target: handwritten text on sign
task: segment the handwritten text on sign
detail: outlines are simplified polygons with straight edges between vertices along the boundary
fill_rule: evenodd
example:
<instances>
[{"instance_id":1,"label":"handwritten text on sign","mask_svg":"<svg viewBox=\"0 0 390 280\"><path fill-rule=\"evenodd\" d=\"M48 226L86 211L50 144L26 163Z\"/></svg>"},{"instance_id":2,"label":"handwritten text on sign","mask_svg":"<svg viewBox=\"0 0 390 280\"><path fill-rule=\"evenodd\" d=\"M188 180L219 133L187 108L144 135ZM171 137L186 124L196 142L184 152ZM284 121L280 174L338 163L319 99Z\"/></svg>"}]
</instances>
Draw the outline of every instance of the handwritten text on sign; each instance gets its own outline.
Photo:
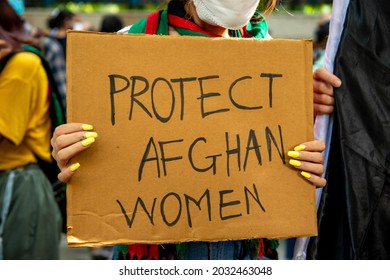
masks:
<instances>
[{"instance_id":1,"label":"handwritten text on sign","mask_svg":"<svg viewBox=\"0 0 390 280\"><path fill-rule=\"evenodd\" d=\"M173 116L177 107L182 122L185 118L184 110L185 98L185 83L196 82L200 92L196 98L199 102L199 112L203 119L217 113L228 113L231 108L221 108L211 111L205 109L206 102L212 102L211 98L216 98L222 95L218 92L205 92L204 89L207 85L207 81L221 78L217 75L202 77L175 78L170 80L160 77L152 81L142 76L132 76L128 78L122 75L112 74L108 76L110 81L111 113L111 124L115 126L115 95L121 92L128 93L130 102L129 115L129 121L135 120L134 107L139 106L142 112L146 114L151 118L155 118L162 123L169 122ZM207 139L202 136L191 142L188 148L188 159L190 167L196 172L211 172L216 176L218 163L217 159L222 156L226 157L226 175L230 176L231 165L237 166L238 171L246 171L247 162L250 156L255 157L258 165L263 166L259 142L254 129L250 129L245 146L241 147L241 136L237 134L235 139L230 143L228 131L225 135L226 143L223 153L209 155L205 157L209 163L205 167L197 166L194 160L196 151L201 144L207 143ZM177 192L169 192L160 201L160 211L159 215L167 226L175 226L180 219L184 206L187 216L188 226L192 227L190 204L195 204L200 211L203 200L208 214L209 221L211 221L211 209L210 190L206 189L200 198L194 198L184 192L183 197L184 203ZM143 171L147 163L155 170L157 177L167 176L169 162L183 160L183 155L177 155L166 157L165 150L166 145L176 145L184 142L184 139L174 139L167 141L158 141L150 137L139 165L138 172L138 181L142 180ZM138 197L130 218L119 199L117 201L126 219L127 224L131 228L140 206L147 215L151 224L154 224L154 214L157 198L153 199L152 205L148 208L142 198ZM265 127L266 146L268 153L268 161L272 160L272 145L274 143L283 164L285 164L285 155L283 143L282 128L278 125L278 143L269 127ZM229 87L228 95L231 105L240 110L262 110L262 105L252 106L246 105L235 99L234 90L238 83L252 79L251 75L237 78ZM223 215L223 208L240 204L240 200L226 201L228 195L234 192L234 190L220 190L219 195L219 218L223 220L240 217L243 213L238 213L231 215ZM250 216L250 208L249 199L252 198L260 209L265 212L255 184L253 184L253 191L244 186L246 214ZM268 92L268 106L272 109L273 87L274 78L281 78L283 74L261 73L260 78L266 78L269 85ZM168 115L164 117L155 101L155 96L162 95L167 95L167 88L170 102L168 109ZM172 221L168 221L165 210L175 204L178 206L176 215ZM138 98L145 93L151 101L151 109ZM174 84L179 84L180 93L175 93ZM117 84L118 79L125 84L118 89ZM244 155L240 155L242 150Z\"/></svg>"},{"instance_id":2,"label":"handwritten text on sign","mask_svg":"<svg viewBox=\"0 0 390 280\"><path fill-rule=\"evenodd\" d=\"M314 190L299 176L297 171L286 164L286 151L294 146L311 138L311 103L305 56L306 44L293 42L253 44L254 41L218 40L137 36L106 36L99 34L70 33L74 45L83 42L82 58L76 51L71 56L70 86L69 117L72 121L93 123L100 136L92 147L77 159L83 166L72 179L70 219L71 230L68 235L71 245L130 243L135 242L158 243L192 240L216 240L309 235L315 230ZM108 53L96 47L96 40L104 45L108 39L116 42ZM254 63L255 56L272 51L279 54L275 59L262 59ZM100 67L91 67L96 55L100 58ZM298 227L293 223L304 223L308 226ZM93 199L81 199L89 196L96 192ZM81 72L83 67L94 70ZM226 61L224 53L231 54ZM90 233L91 227L98 229ZM292 56L293 63L287 63ZM81 61L89 61L86 66Z\"/></svg>"}]
</instances>

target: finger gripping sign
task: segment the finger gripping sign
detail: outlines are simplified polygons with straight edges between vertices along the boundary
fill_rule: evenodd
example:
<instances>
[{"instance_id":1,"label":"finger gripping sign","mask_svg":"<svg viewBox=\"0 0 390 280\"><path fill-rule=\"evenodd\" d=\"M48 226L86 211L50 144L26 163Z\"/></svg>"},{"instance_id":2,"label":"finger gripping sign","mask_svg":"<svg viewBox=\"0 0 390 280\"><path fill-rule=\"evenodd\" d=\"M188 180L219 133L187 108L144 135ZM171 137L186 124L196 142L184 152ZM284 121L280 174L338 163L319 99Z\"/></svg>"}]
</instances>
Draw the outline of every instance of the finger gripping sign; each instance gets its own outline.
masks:
<instances>
[{"instance_id":1,"label":"finger gripping sign","mask_svg":"<svg viewBox=\"0 0 390 280\"><path fill-rule=\"evenodd\" d=\"M297 170L289 165L286 153L296 145L313 139L313 113L312 103L311 42L304 40L288 40L218 39L178 36L124 35L73 31L68 33L67 85L68 103L68 121L93 124L99 136L91 147L74 158L72 162L80 162L81 166L68 184L68 246L83 246L140 243L178 243L188 241L215 241L244 239L261 237L280 238L316 235L315 188L302 177Z\"/></svg>"}]
</instances>

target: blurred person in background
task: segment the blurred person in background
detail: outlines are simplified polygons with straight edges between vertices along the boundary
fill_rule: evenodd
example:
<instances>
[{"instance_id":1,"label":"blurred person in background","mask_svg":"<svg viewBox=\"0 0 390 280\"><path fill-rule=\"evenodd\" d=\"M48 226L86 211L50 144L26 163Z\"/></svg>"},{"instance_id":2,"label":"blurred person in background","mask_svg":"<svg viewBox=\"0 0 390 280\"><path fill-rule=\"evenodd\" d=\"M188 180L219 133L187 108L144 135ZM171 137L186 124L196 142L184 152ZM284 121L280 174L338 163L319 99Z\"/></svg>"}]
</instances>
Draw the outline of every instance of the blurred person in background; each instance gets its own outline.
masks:
<instances>
[{"instance_id":1,"label":"blurred person in background","mask_svg":"<svg viewBox=\"0 0 390 280\"><path fill-rule=\"evenodd\" d=\"M320 19L317 25L314 33L313 48L313 70L315 70L321 67L323 67L324 63L325 55L325 50L328 38L329 33L330 15L325 15L320 18Z\"/></svg>"},{"instance_id":2,"label":"blurred person in background","mask_svg":"<svg viewBox=\"0 0 390 280\"><path fill-rule=\"evenodd\" d=\"M123 28L124 27L122 19L118 16L113 14L107 14L102 18L101 25L99 31L102 32L116 32Z\"/></svg>"},{"instance_id":3,"label":"blurred person in background","mask_svg":"<svg viewBox=\"0 0 390 280\"><path fill-rule=\"evenodd\" d=\"M27 21L23 18L23 14L25 10L25 5L24 0L8 0L9 3L15 11L21 18L23 22L24 29L25 29L27 33L31 32L32 28L32 27L28 21Z\"/></svg>"},{"instance_id":4,"label":"blurred person in background","mask_svg":"<svg viewBox=\"0 0 390 280\"><path fill-rule=\"evenodd\" d=\"M77 22L76 15L72 12L66 9L54 9L48 21L49 35L57 40L60 44L62 48L64 56L66 60L66 31L73 28Z\"/></svg>"},{"instance_id":5,"label":"blurred person in background","mask_svg":"<svg viewBox=\"0 0 390 280\"><path fill-rule=\"evenodd\" d=\"M49 35L57 40L61 44L64 54L66 60L66 34L67 30L91 30L91 24L86 21L82 21L77 14L75 14L67 9L59 9L55 8L52 12L47 22L49 30Z\"/></svg>"},{"instance_id":6,"label":"blurred person in background","mask_svg":"<svg viewBox=\"0 0 390 280\"><path fill-rule=\"evenodd\" d=\"M77 15L66 9L55 9L52 13L48 20L49 33L40 35L41 39L38 46L41 51L48 61L49 63L61 97L62 105L66 110L66 33L68 29L82 30L89 28L90 24L87 22L83 22L79 20Z\"/></svg>"},{"instance_id":7,"label":"blurred person in background","mask_svg":"<svg viewBox=\"0 0 390 280\"><path fill-rule=\"evenodd\" d=\"M62 218L54 196L51 184L37 163L39 160L47 162L51 161L50 139L51 135L51 123L49 110L50 104L48 96L49 88L48 77L40 57L31 52L23 51L22 44L29 44L33 41L31 37L27 36L23 28L23 21L6 0L0 0L0 145L0 259L23 259L27 260L40 259L58 259Z\"/></svg>"},{"instance_id":8,"label":"blurred person in background","mask_svg":"<svg viewBox=\"0 0 390 280\"><path fill-rule=\"evenodd\" d=\"M63 49L61 45L56 39L51 36L44 34L42 34L38 43L38 47L47 60L49 64L60 95L63 108L65 113L66 107L66 66L65 55Z\"/></svg>"}]
</instances>

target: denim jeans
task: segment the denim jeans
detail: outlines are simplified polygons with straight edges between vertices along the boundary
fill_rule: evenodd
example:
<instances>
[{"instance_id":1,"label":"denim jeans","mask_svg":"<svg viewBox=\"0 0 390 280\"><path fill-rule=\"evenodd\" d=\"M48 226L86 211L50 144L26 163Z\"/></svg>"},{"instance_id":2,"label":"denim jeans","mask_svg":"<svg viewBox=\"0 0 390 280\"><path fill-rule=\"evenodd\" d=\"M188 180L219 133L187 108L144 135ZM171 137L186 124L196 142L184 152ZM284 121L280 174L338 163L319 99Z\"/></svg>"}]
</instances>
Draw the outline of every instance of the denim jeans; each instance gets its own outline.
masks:
<instances>
[{"instance_id":1,"label":"denim jeans","mask_svg":"<svg viewBox=\"0 0 390 280\"><path fill-rule=\"evenodd\" d=\"M249 260L253 259L253 258L250 252L244 248L246 241L240 241L233 241L211 242L188 242L187 253L187 259L194 260L236 260L240 259Z\"/></svg>"}]
</instances>

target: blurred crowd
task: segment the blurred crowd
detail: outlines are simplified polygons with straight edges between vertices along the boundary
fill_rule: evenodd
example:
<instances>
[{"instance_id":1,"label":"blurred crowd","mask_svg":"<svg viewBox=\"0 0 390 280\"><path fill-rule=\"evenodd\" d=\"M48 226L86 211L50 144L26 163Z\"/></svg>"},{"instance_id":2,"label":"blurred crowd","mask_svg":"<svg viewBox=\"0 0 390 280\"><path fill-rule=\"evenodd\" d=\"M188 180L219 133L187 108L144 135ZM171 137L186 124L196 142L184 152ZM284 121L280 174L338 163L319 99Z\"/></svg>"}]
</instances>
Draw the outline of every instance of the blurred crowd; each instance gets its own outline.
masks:
<instances>
[{"instance_id":1,"label":"blurred crowd","mask_svg":"<svg viewBox=\"0 0 390 280\"><path fill-rule=\"evenodd\" d=\"M50 140L55 127L66 122L66 43L68 30L79 30L109 32L115 32L123 27L122 20L115 15L108 14L102 17L101 24L97 30L88 22L81 20L78 15L66 9L54 9L47 19L47 25L44 29L33 26L24 17L24 0L0 0L0 114L0 238L0 259L62 259L65 246L60 247L61 240L65 238L66 226L66 185L57 179L58 168L51 156ZM112 247L92 248L85 252L83 258L90 259L111 259Z\"/></svg>"}]
</instances>

